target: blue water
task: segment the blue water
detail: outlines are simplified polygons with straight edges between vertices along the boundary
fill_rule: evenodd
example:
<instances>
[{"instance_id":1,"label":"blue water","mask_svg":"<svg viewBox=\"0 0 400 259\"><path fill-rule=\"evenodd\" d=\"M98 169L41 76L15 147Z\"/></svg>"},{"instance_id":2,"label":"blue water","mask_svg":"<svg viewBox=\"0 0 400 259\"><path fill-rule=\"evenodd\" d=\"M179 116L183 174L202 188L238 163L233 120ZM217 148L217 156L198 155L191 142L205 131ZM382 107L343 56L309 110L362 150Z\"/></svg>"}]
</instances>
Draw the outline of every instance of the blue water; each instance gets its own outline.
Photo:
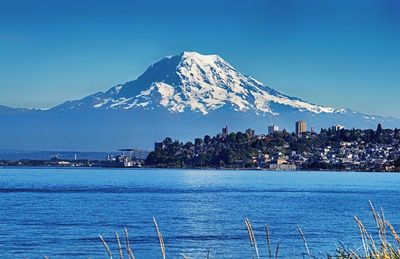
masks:
<instances>
[{"instance_id":1,"label":"blue water","mask_svg":"<svg viewBox=\"0 0 400 259\"><path fill-rule=\"evenodd\" d=\"M122 236L125 225L128 229L136 258L160 258L158 241L151 217L156 217L165 240L167 257L179 257L183 253L193 258L206 258L207 250L211 250L211 258L251 258L251 251L243 219L247 217L251 220L258 240L261 255L265 258L266 251L264 225L269 224L273 246L280 242L280 255L287 258L302 258L303 244L295 226L301 226L313 253L332 252L340 241L357 248L361 245L353 218L356 214L370 227L374 226L368 205L368 200L385 209L385 215L397 229L400 225L400 174L316 172L217 171L189 170L158 170L48 169L0 169L0 258L43 258L44 254L52 258L105 258L105 253L97 234L103 234L117 258L115 238L115 230Z\"/></svg>"}]
</instances>

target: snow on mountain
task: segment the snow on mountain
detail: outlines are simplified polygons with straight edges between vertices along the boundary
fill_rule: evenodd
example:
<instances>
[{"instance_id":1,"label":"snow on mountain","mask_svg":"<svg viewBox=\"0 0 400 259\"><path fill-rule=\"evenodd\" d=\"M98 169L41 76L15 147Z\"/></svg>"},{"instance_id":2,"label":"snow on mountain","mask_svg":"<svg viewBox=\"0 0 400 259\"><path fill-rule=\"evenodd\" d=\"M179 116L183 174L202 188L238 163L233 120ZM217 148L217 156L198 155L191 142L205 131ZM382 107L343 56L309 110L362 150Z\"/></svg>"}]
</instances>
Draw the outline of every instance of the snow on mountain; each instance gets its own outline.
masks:
<instances>
[{"instance_id":1,"label":"snow on mountain","mask_svg":"<svg viewBox=\"0 0 400 259\"><path fill-rule=\"evenodd\" d=\"M193 52L185 52L178 55L167 57L153 64L137 79L114 87L104 92L99 92L79 100L66 102L49 110L16 109L0 106L0 142L3 148L57 150L113 150L128 146L149 150L153 148L154 142L169 137L186 141L209 134L214 134L227 125L231 131L243 131L250 128L261 134L267 133L267 125L278 125L282 129L293 130L296 120L306 120L309 129L313 128L317 130L339 124L349 128L375 128L378 123L390 128L399 128L400 123L398 119L367 115L346 109L338 110L309 103L298 98L290 97L262 84L253 78L240 73L218 55L203 55Z\"/></svg>"},{"instance_id":2,"label":"snow on mountain","mask_svg":"<svg viewBox=\"0 0 400 259\"><path fill-rule=\"evenodd\" d=\"M316 114L325 113L340 113L340 110L309 103L298 98L290 97L264 85L252 77L244 75L239 72L223 59L217 55L204 55L194 52L184 52L178 55L167 57L149 67L137 80L118 85L105 92L100 92L76 101L68 101L54 108L58 110L85 109L118 109L129 110L138 109L151 110L163 107L172 113L180 113L186 111L192 111L207 114L223 107L231 108L235 111L251 111L257 114L267 114L278 115L280 111L271 107L272 104L284 105L302 111L308 111Z\"/></svg>"}]
</instances>

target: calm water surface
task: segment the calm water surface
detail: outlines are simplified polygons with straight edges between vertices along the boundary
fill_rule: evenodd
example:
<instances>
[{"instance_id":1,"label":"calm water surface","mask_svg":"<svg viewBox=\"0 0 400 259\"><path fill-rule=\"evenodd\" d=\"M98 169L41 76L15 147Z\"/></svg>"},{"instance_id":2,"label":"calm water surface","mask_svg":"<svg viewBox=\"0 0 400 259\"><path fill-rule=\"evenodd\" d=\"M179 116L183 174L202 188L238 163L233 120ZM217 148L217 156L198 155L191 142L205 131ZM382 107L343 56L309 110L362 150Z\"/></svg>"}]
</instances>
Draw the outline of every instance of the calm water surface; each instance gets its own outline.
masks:
<instances>
[{"instance_id":1,"label":"calm water surface","mask_svg":"<svg viewBox=\"0 0 400 259\"><path fill-rule=\"evenodd\" d=\"M114 240L115 230L123 235L123 226L128 227L136 258L160 258L156 233L152 223L152 216L156 217L165 239L167 254L170 258L178 257L183 253L194 258L206 258L207 250L211 249L211 258L251 258L251 252L243 219L247 217L252 221L258 240L261 255L265 258L264 225L269 224L273 246L280 242L281 254L286 258L302 258L303 244L296 229L297 225L301 226L314 253L334 251L337 243L343 242L356 248L360 246L357 228L352 216L358 215L369 226L374 227L368 206L369 199L378 207L383 207L387 218L398 228L400 227L400 174L310 172L217 171L187 170L149 170L59 169L0 169L0 258L43 258L44 254L52 258L105 258L104 250L97 236L101 233L109 242L112 250L116 248Z\"/></svg>"}]
</instances>

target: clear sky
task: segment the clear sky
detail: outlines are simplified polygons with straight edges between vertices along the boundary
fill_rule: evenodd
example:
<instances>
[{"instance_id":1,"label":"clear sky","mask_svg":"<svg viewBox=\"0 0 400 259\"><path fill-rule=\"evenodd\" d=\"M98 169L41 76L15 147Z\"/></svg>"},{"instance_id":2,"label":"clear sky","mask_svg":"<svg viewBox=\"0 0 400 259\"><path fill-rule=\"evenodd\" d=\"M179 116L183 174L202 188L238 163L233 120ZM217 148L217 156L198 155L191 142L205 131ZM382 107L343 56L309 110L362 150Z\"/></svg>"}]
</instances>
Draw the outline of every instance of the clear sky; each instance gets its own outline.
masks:
<instances>
[{"instance_id":1,"label":"clear sky","mask_svg":"<svg viewBox=\"0 0 400 259\"><path fill-rule=\"evenodd\" d=\"M188 50L208 54L219 54L239 70L280 91L316 103L340 108L345 107L371 114L400 117L400 0L362 0L358 1L322 0L225 1L209 0L156 1L152 0L139 1L81 0L77 1L49 0L0 0L0 104L16 107L50 107L69 99L77 99L87 95L136 78L151 64L165 56Z\"/></svg>"}]
</instances>

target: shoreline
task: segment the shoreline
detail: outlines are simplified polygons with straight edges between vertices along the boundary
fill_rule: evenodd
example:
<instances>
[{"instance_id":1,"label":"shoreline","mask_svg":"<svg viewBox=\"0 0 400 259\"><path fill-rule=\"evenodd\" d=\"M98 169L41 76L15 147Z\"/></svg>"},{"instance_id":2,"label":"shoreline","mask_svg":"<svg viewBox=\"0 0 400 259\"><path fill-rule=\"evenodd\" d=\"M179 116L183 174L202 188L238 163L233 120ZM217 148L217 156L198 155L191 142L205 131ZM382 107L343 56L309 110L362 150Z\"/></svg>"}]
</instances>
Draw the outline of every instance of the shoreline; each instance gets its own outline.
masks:
<instances>
[{"instance_id":1,"label":"shoreline","mask_svg":"<svg viewBox=\"0 0 400 259\"><path fill-rule=\"evenodd\" d=\"M63 169L72 170L76 169L99 170L122 170L126 171L145 170L178 170L187 171L191 170L206 171L233 171L231 172L240 171L257 171L268 172L275 173L273 172L289 173L293 173L310 172L315 173L322 172L345 173L365 173L388 174L399 174L399 171L376 171L354 170L328 170L324 169L318 170L281 170L274 170L258 168L241 168L237 169L233 168L211 168L207 167L201 168L185 168L163 167L108 167L86 166L0 166L0 170L5 169Z\"/></svg>"}]
</instances>

